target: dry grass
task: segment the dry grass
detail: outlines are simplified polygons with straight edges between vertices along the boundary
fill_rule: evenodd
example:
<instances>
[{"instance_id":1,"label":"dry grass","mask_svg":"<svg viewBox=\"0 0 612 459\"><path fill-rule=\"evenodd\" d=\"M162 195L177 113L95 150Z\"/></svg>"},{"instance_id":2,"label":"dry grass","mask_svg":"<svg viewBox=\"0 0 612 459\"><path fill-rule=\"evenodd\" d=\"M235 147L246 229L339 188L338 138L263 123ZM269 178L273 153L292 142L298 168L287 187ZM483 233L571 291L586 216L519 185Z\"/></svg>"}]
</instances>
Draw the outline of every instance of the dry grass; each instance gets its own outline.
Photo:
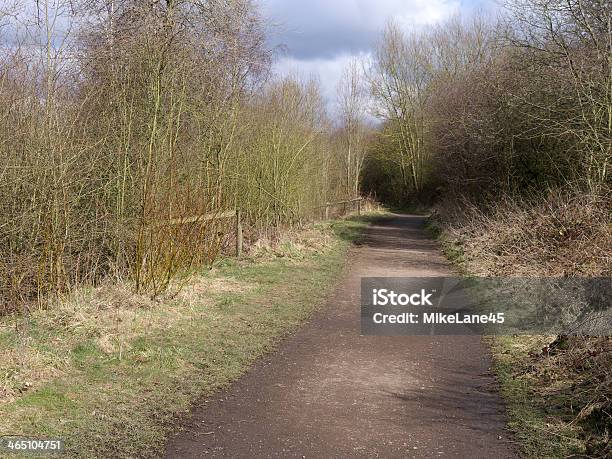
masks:
<instances>
[{"instance_id":1,"label":"dry grass","mask_svg":"<svg viewBox=\"0 0 612 459\"><path fill-rule=\"evenodd\" d=\"M0 344L5 330L6 339L11 336L10 342L0 348L0 404L13 401L25 392L35 390L54 378L61 376L69 366L68 359L59 355L68 352L81 339L92 339L98 349L106 355L116 357L120 360L131 350L133 341L147 329L170 329L179 323L193 316L195 304L200 308L207 302L212 306L214 295L240 294L251 291L256 285L230 277L217 277L212 273L207 276L191 276L183 283L176 281L167 294L154 300L148 295L135 293L131 285L125 282L113 284L108 283L95 288L79 288L64 299L50 300L47 306L30 312L27 316L16 315L6 317L0 321ZM38 340L32 337L32 328L41 328L57 331L55 337L50 336L44 345L53 348L54 352L41 351Z\"/></svg>"},{"instance_id":2,"label":"dry grass","mask_svg":"<svg viewBox=\"0 0 612 459\"><path fill-rule=\"evenodd\" d=\"M298 259L325 250L336 236L330 230L330 221L302 223L300 226L279 228L272 230L268 229L256 235L250 235L254 241L245 247L248 255L258 260L282 258ZM361 211L364 215L373 216L387 211L378 203L372 199L366 197L361 204ZM339 206L335 211L330 213L341 219L359 221L355 208L347 208L347 213L342 214L343 207Z\"/></svg>"},{"instance_id":3,"label":"dry grass","mask_svg":"<svg viewBox=\"0 0 612 459\"><path fill-rule=\"evenodd\" d=\"M331 241L333 237L329 232L320 233L320 225L308 225L301 229L290 230L271 236L263 236L248 247L248 254L256 259L291 258L300 258L309 254L323 250Z\"/></svg>"},{"instance_id":4,"label":"dry grass","mask_svg":"<svg viewBox=\"0 0 612 459\"><path fill-rule=\"evenodd\" d=\"M209 301L212 295L236 295L250 293L258 285L233 277L217 275L224 270L213 266L206 275L187 275L173 280L165 293L153 299L147 294L135 293L130 282L105 283L97 287L82 287L63 297L48 298L45 304L31 310L25 315L17 313L0 319L0 404L13 401L23 393L37 389L50 380L63 374L68 364L66 358L58 357L58 353L41 352L30 335L32 326L59 331L55 336L50 336L48 345L66 352L80 339L92 338L97 348L108 356L115 356L120 359L131 350L131 342L144 330L169 328L193 315L193 308ZM305 225L302 229L289 229L273 232L274 236L263 236L253 243L245 247L247 254L241 263L247 265L270 262L281 259L290 263L300 263L328 250L336 244L337 238L333 233L329 222ZM163 314L159 309L163 304Z\"/></svg>"},{"instance_id":5,"label":"dry grass","mask_svg":"<svg viewBox=\"0 0 612 459\"><path fill-rule=\"evenodd\" d=\"M611 393L612 341L608 338L595 338L587 341L577 338L565 338L561 340L551 336L500 336L491 340L496 372L508 407L509 424L527 457L588 457L597 458L610 457L610 434L612 430L611 405Z\"/></svg>"},{"instance_id":6,"label":"dry grass","mask_svg":"<svg viewBox=\"0 0 612 459\"><path fill-rule=\"evenodd\" d=\"M25 315L17 314L0 317L0 431L39 437L58 437L66 440L68 457L140 457L157 455L178 413L187 411L194 400L227 384L242 374L255 359L273 348L278 339L305 320L324 296L342 267L349 243L365 225L364 221L345 220L318 224L304 231L281 237L260 255L246 255L242 259L228 258L174 282L170 290L154 300L148 295L134 293L128 283L106 284L96 288L78 288L69 296ZM269 256L272 249L283 256Z\"/></svg>"},{"instance_id":7,"label":"dry grass","mask_svg":"<svg viewBox=\"0 0 612 459\"><path fill-rule=\"evenodd\" d=\"M575 337L558 338L550 345L544 348L541 354L534 354L533 376L547 383L541 390L545 397L563 396L561 408L567 413L569 424L581 426L587 449L586 453L591 456L599 455L603 457L612 457L612 446L609 442L612 434L612 340L606 337L587 340Z\"/></svg>"},{"instance_id":8,"label":"dry grass","mask_svg":"<svg viewBox=\"0 0 612 459\"><path fill-rule=\"evenodd\" d=\"M462 264L465 269L473 274L485 276L604 276L612 274L612 226L610 222L611 198L608 194L599 196L576 194L557 193L553 193L545 200L536 204L523 200L507 198L490 207L477 205L465 200L459 205L450 202L436 210L438 219L445 229L445 237L463 252Z\"/></svg>"},{"instance_id":9,"label":"dry grass","mask_svg":"<svg viewBox=\"0 0 612 459\"><path fill-rule=\"evenodd\" d=\"M0 350L0 404L12 402L18 397L26 392L36 388L48 381L62 374L62 362L55 358L39 351L30 349L27 341L14 347Z\"/></svg>"},{"instance_id":10,"label":"dry grass","mask_svg":"<svg viewBox=\"0 0 612 459\"><path fill-rule=\"evenodd\" d=\"M612 274L612 248L611 201L608 193L598 196L576 193L555 192L539 202L506 198L491 206L473 203L467 200L442 205L434 212L434 223L438 226L445 251L466 273L482 276L518 276L522 277L551 276L606 277ZM549 455L555 457L570 454L585 454L591 457L609 457L612 452L609 442L612 431L612 338L544 337L523 337L499 337L493 347L503 385L506 390L513 426L528 456L542 456L538 449L550 448Z\"/></svg>"}]
</instances>

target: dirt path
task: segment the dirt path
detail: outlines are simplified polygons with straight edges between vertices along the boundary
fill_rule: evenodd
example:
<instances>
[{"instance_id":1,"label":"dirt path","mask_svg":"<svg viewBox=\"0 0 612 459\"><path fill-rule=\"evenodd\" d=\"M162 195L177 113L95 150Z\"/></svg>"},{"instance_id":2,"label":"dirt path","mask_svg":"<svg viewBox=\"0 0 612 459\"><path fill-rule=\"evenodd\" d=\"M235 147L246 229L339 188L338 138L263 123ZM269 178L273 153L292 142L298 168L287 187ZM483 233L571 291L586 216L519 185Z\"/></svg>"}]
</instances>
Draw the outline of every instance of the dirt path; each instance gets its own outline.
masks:
<instances>
[{"instance_id":1,"label":"dirt path","mask_svg":"<svg viewBox=\"0 0 612 459\"><path fill-rule=\"evenodd\" d=\"M387 337L359 336L360 278L364 276L432 276L449 274L448 264L422 229L423 217L397 215L369 228L362 243L353 249L349 257L349 268L324 308L297 333L282 343L279 350L258 363L227 391L217 394L194 410L189 425L169 441L166 452L168 458L212 456L223 457L439 457L496 458L515 457L504 430L503 406L498 395L493 392L494 382L488 371L489 361L479 337Z\"/></svg>"}]
</instances>

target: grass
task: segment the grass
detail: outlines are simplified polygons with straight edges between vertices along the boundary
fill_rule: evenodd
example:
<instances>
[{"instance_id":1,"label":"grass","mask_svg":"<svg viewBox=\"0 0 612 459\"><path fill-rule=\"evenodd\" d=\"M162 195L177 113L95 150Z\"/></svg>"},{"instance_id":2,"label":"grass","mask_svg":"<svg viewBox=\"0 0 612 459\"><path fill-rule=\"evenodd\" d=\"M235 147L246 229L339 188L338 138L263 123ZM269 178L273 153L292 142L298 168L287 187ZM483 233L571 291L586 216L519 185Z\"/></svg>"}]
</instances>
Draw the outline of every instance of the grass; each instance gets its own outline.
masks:
<instances>
[{"instance_id":1,"label":"grass","mask_svg":"<svg viewBox=\"0 0 612 459\"><path fill-rule=\"evenodd\" d=\"M500 389L507 405L508 427L514 434L514 438L519 444L524 456L532 458L564 458L572 456L583 456L585 452L585 445L578 428L571 423L572 418L565 413L561 416L565 399L563 392L553 390L544 397L541 391L542 382L532 370L533 356L549 343L554 338L546 336L496 336L488 339L494 360L494 370L500 385Z\"/></svg>"},{"instance_id":2,"label":"grass","mask_svg":"<svg viewBox=\"0 0 612 459\"><path fill-rule=\"evenodd\" d=\"M320 224L291 240L281 241L268 250L259 249L243 259L223 259L210 270L203 270L191 276L182 290L155 301L134 294L121 284L79 290L68 299L45 310L32 312L28 317L10 316L0 320L0 434L64 438L68 455L74 457L109 457L158 456L162 450L165 438L178 416L188 411L193 402L234 381L260 356L273 349L280 339L305 320L322 301L343 267L348 247L366 225L367 217Z\"/></svg>"},{"instance_id":3,"label":"grass","mask_svg":"<svg viewBox=\"0 0 612 459\"><path fill-rule=\"evenodd\" d=\"M446 257L457 269L461 274L468 274L464 265L465 264L464 249L461 240L447 236L440 224L433 219L429 218L426 222L425 226L425 230L430 236L438 241L440 245L440 249Z\"/></svg>"},{"instance_id":4,"label":"grass","mask_svg":"<svg viewBox=\"0 0 612 459\"><path fill-rule=\"evenodd\" d=\"M390 206L389 209L391 212L398 213L412 214L419 215L424 215L422 216L428 215L431 211L431 206L422 204L418 202L411 202L404 205L398 205Z\"/></svg>"}]
</instances>

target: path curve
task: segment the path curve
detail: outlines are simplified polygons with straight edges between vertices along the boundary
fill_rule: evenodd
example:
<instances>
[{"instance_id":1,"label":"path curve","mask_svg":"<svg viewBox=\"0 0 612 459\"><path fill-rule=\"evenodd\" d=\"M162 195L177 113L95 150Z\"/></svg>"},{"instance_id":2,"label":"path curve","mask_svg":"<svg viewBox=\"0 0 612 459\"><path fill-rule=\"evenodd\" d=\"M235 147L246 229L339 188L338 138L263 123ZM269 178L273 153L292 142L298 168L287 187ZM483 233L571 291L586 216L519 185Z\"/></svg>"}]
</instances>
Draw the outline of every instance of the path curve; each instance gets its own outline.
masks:
<instances>
[{"instance_id":1,"label":"path curve","mask_svg":"<svg viewBox=\"0 0 612 459\"><path fill-rule=\"evenodd\" d=\"M217 457L297 457L301 458L356 457L412 457L515 458L505 429L504 408L489 370L490 362L480 338L471 336L401 337L359 336L360 277L369 276L443 276L451 273L446 261L423 229L424 217L397 214L368 227L361 242L351 249L345 274L325 306L295 334L281 343L278 351L261 360L245 375L224 392L218 393L194 410L185 429L169 440L165 454L166 458Z\"/></svg>"}]
</instances>

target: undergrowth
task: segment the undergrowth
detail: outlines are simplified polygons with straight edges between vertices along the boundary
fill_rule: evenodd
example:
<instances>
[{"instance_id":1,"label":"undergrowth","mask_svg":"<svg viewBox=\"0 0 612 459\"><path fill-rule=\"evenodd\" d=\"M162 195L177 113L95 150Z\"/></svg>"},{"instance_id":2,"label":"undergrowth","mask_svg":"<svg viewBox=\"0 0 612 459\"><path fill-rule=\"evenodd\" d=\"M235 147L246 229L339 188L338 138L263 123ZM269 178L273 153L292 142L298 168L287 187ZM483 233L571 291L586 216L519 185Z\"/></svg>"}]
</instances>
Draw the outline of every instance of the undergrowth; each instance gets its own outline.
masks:
<instances>
[{"instance_id":1,"label":"undergrowth","mask_svg":"<svg viewBox=\"0 0 612 459\"><path fill-rule=\"evenodd\" d=\"M609 277L612 272L612 226L610 222L611 202L609 194L595 195L559 191L550 193L545 199L521 199L508 197L490 204L459 198L443 203L435 209L429 224L430 232L438 237L445 253L464 273L481 276L517 276L521 277L554 276ZM509 423L527 457L566 457L570 456L611 457L610 436L612 432L612 341L610 337L592 338L564 336L501 336L491 340L496 369L507 404L510 417Z\"/></svg>"}]
</instances>

